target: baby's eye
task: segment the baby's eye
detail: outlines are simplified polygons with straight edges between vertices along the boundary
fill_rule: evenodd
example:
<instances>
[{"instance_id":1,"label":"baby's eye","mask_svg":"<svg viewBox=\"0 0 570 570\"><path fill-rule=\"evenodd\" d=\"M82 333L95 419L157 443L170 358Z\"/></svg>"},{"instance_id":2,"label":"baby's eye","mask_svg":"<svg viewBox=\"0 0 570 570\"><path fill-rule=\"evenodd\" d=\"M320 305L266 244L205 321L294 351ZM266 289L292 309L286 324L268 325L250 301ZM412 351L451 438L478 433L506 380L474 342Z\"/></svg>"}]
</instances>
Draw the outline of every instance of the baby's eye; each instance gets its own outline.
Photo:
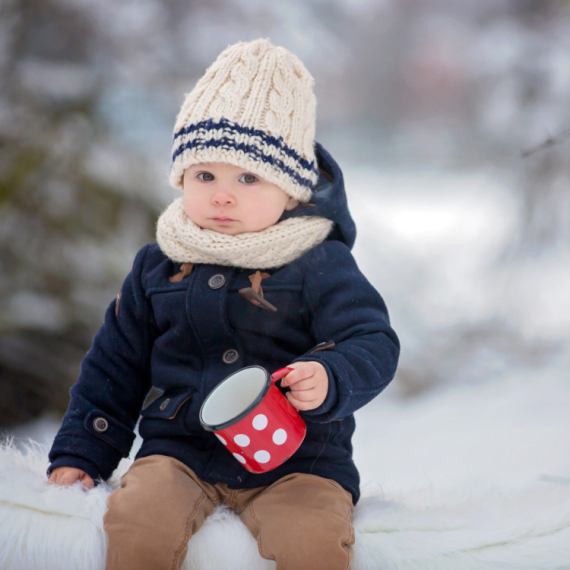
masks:
<instances>
[{"instance_id":1,"label":"baby's eye","mask_svg":"<svg viewBox=\"0 0 570 570\"><path fill-rule=\"evenodd\" d=\"M251 184L257 181L258 181L258 179L255 175L247 173L241 176L239 180L247 184Z\"/></svg>"},{"instance_id":2,"label":"baby's eye","mask_svg":"<svg viewBox=\"0 0 570 570\"><path fill-rule=\"evenodd\" d=\"M213 181L214 180L214 176L212 173L208 172L201 172L196 176L201 180L207 182Z\"/></svg>"}]
</instances>

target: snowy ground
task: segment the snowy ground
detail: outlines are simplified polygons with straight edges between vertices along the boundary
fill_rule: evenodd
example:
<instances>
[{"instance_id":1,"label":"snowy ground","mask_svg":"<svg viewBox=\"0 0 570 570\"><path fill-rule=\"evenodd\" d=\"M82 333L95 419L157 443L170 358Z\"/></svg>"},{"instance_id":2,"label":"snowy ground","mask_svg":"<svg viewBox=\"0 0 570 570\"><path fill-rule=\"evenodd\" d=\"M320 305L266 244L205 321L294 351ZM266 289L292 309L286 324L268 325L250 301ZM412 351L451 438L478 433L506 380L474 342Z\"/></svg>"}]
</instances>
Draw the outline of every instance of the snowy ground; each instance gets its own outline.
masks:
<instances>
[{"instance_id":1,"label":"snowy ground","mask_svg":"<svg viewBox=\"0 0 570 570\"><path fill-rule=\"evenodd\" d=\"M570 413L570 384L564 375L554 372L535 374L519 377L510 376L477 386L466 386L407 401L390 398L389 389L372 404L357 414L357 430L355 440L355 458L361 470L363 488L375 482L390 496L428 487L436 494L491 490L510 492L538 484L543 485L570 484Z\"/></svg>"}]
</instances>

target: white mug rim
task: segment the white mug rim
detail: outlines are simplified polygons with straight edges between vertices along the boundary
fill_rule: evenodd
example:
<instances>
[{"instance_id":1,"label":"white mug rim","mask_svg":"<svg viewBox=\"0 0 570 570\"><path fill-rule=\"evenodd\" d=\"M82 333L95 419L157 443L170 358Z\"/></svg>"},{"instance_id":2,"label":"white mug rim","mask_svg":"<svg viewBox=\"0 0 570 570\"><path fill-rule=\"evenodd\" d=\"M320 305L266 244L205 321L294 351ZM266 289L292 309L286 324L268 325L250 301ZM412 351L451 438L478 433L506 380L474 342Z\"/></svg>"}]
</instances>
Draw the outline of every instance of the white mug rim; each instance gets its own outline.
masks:
<instances>
[{"instance_id":1,"label":"white mug rim","mask_svg":"<svg viewBox=\"0 0 570 570\"><path fill-rule=\"evenodd\" d=\"M272 383L270 374L264 367L257 365L251 365L239 369L226 377L209 393L202 404L199 416L201 425L205 430L213 432L218 432L228 428L238 423L249 415L261 402L265 397ZM218 424L213 424L209 423L204 420L204 411L209 401L222 386L225 382L249 369L258 369L264 372L265 378L265 384L256 397L245 409L233 417L225 421Z\"/></svg>"}]
</instances>

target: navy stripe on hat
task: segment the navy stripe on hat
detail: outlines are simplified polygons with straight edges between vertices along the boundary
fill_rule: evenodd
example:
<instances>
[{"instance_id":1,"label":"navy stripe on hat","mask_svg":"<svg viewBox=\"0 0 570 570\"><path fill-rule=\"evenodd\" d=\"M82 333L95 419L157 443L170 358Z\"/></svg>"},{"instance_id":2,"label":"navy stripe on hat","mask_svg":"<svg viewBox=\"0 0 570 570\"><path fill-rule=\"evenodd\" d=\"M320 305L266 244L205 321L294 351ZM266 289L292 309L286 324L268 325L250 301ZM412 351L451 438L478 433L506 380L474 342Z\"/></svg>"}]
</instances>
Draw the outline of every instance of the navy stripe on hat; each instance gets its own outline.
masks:
<instances>
[{"instance_id":1,"label":"navy stripe on hat","mask_svg":"<svg viewBox=\"0 0 570 570\"><path fill-rule=\"evenodd\" d=\"M312 189L314 182L298 173L295 169L288 166L273 154L281 154L294 159L303 170L307 170L316 177L318 173L315 161L308 161L300 156L295 150L287 146L282 137L273 137L260 130L242 126L223 118L216 122L211 119L184 127L174 134L175 143L179 137L194 133L201 135L211 134L208 138L204 136L198 136L189 141L180 144L173 153L172 160L174 164L179 155L188 149L200 150L210 148L222 148L226 150L242 151L247 155L254 159L274 166L289 176L300 185ZM237 141L235 135L245 135L250 140L246 143ZM212 131L221 131L221 136L215 139L211 135ZM274 147L277 153L271 154L267 153L267 146Z\"/></svg>"}]
</instances>

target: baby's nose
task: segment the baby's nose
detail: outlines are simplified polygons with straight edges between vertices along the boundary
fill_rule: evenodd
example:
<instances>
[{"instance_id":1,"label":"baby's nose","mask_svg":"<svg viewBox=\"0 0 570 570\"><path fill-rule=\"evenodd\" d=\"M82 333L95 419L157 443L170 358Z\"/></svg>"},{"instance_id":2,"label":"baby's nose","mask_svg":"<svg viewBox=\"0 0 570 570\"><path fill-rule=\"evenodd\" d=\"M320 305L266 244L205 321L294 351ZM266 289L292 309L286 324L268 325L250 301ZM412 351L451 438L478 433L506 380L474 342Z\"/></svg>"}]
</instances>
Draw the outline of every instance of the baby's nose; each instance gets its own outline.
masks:
<instances>
[{"instance_id":1,"label":"baby's nose","mask_svg":"<svg viewBox=\"0 0 570 570\"><path fill-rule=\"evenodd\" d=\"M236 199L229 193L224 191L220 191L213 194L212 200L215 204L222 205L232 204Z\"/></svg>"}]
</instances>

